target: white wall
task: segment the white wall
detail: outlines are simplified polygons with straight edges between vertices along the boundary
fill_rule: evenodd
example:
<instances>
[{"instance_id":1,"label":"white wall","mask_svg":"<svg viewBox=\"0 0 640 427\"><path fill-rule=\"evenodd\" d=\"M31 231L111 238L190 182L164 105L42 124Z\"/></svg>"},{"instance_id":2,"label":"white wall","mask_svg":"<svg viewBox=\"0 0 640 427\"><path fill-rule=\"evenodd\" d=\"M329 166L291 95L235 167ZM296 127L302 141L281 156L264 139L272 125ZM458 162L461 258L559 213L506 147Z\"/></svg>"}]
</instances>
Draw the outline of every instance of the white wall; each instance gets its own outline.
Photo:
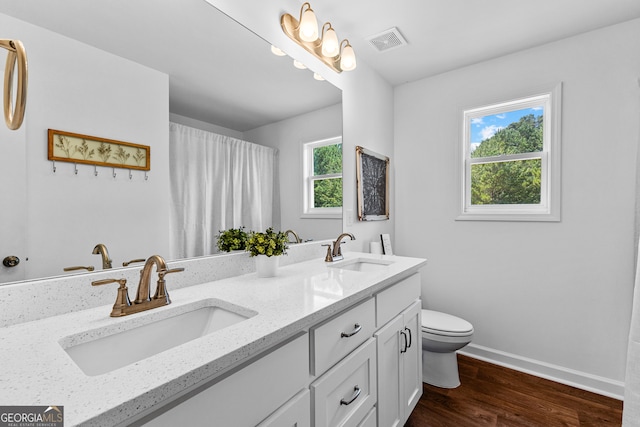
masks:
<instances>
[{"instance_id":1,"label":"white wall","mask_svg":"<svg viewBox=\"0 0 640 427\"><path fill-rule=\"evenodd\" d=\"M94 245L100 242L106 244L116 265L133 258L143 258L155 253L168 254L168 140L168 76L54 33L0 14L0 25L7 37L20 39L26 47L29 64L29 88L25 123L27 178L27 252L24 256L28 278L61 274L63 266L78 265L93 265L101 269L100 256L91 254ZM97 178L92 166L78 165L78 175L74 173L74 164L56 162L57 172L53 173L51 162L47 160L47 132L49 128L151 146L151 169L146 182L142 171L133 171L132 180L125 169L116 169L116 178L112 178L112 168L99 168Z\"/></svg>"},{"instance_id":2,"label":"white wall","mask_svg":"<svg viewBox=\"0 0 640 427\"><path fill-rule=\"evenodd\" d=\"M319 73L327 80L343 91L343 199L345 214L343 218L343 230L354 233L358 240L348 243L353 250L365 248L368 252L368 242L372 240L379 241L379 233L394 233L395 214L392 208L390 221L382 221L359 223L355 220L352 224L350 218L356 218L355 146L360 145L391 158L391 184L393 189L393 175L395 161L393 150L393 88L373 70L360 60L355 70L338 74L334 72L287 37L282 31L280 24L280 18L283 13L298 14L302 3L298 1L288 1L284 6L279 2L273 2L257 0L247 0L240 2L233 0L205 0L219 9L266 40L301 60L312 70ZM319 19L330 20L331 16L324 16L321 5L314 9ZM394 201L393 192L391 192L391 207Z\"/></svg>"},{"instance_id":3,"label":"white wall","mask_svg":"<svg viewBox=\"0 0 640 427\"><path fill-rule=\"evenodd\" d=\"M302 158L303 144L342 135L342 105L339 104L267 125L245 132L243 139L259 144L277 148L280 154L279 158L281 215L281 230L294 229L303 240L318 240L335 238L342 232L342 219L302 218L302 198L303 190L302 185L303 169Z\"/></svg>"},{"instance_id":4,"label":"white wall","mask_svg":"<svg viewBox=\"0 0 640 427\"><path fill-rule=\"evenodd\" d=\"M622 394L633 282L635 177L639 122L638 81L640 74L640 20L636 20L401 86L395 89L395 130L397 174L396 232L398 253L429 258L422 280L424 306L461 316L474 324L475 332L470 352L613 394ZM462 109L511 98L543 85L563 81L562 134L562 219L560 223L455 221L459 209L458 164Z\"/></svg>"}]
</instances>

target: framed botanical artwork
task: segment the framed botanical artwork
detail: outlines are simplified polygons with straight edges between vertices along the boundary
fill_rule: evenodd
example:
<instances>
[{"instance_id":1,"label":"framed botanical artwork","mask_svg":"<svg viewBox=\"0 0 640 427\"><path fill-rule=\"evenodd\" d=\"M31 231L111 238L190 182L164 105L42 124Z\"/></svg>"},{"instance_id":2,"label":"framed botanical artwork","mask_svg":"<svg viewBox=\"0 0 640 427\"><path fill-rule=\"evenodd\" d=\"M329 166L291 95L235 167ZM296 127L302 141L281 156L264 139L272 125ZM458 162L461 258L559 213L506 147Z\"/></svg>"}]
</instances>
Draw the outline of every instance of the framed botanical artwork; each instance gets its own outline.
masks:
<instances>
[{"instance_id":1,"label":"framed botanical artwork","mask_svg":"<svg viewBox=\"0 0 640 427\"><path fill-rule=\"evenodd\" d=\"M150 147L142 145L85 135L49 129L48 134L48 159L50 160L119 168L150 171Z\"/></svg>"},{"instance_id":2,"label":"framed botanical artwork","mask_svg":"<svg viewBox=\"0 0 640 427\"><path fill-rule=\"evenodd\" d=\"M389 158L371 151L360 146L356 146L356 168L357 190L358 220L362 221L389 220Z\"/></svg>"}]
</instances>

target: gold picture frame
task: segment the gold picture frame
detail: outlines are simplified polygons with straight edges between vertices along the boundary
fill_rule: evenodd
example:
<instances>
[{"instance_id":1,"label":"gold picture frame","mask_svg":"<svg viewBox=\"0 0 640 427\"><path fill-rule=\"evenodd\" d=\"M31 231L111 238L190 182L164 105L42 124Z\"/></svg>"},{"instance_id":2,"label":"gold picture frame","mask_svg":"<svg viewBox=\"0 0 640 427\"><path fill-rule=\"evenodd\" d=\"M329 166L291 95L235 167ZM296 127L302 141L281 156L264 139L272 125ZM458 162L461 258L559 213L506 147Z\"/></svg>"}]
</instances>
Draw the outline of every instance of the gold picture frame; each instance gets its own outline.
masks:
<instances>
[{"instance_id":1,"label":"gold picture frame","mask_svg":"<svg viewBox=\"0 0 640 427\"><path fill-rule=\"evenodd\" d=\"M142 145L74 133L57 130L48 129L48 160L128 169L150 171L150 146Z\"/></svg>"},{"instance_id":2,"label":"gold picture frame","mask_svg":"<svg viewBox=\"0 0 640 427\"><path fill-rule=\"evenodd\" d=\"M356 146L356 169L357 193L358 221L389 220L389 157L371 151L360 146Z\"/></svg>"}]
</instances>

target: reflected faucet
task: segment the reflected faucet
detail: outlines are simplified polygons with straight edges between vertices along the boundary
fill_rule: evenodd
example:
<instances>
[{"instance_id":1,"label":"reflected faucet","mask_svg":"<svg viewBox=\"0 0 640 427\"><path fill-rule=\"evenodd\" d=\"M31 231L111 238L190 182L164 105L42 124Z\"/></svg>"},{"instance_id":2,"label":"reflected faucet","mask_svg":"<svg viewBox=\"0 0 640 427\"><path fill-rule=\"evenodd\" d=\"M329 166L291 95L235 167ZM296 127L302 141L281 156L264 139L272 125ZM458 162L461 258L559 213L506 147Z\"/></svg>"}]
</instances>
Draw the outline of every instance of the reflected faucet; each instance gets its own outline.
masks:
<instances>
[{"instance_id":1,"label":"reflected faucet","mask_svg":"<svg viewBox=\"0 0 640 427\"><path fill-rule=\"evenodd\" d=\"M111 269L112 267L112 260L110 259L108 251L105 245L101 243L98 243L94 248L92 252L92 254L100 254L102 258L102 268L105 269Z\"/></svg>"},{"instance_id":2,"label":"reflected faucet","mask_svg":"<svg viewBox=\"0 0 640 427\"><path fill-rule=\"evenodd\" d=\"M292 234L293 235L295 240L294 242L288 241L288 243L302 243L302 241L297 233L293 230L289 229L290 230L285 231L285 236L287 236L290 234Z\"/></svg>"},{"instance_id":3,"label":"reflected faucet","mask_svg":"<svg viewBox=\"0 0 640 427\"><path fill-rule=\"evenodd\" d=\"M325 261L328 262L332 262L344 259L341 250L342 239L349 236L351 240L356 240L354 235L350 233L342 233L333 243L333 248L330 244L324 245L328 247L326 256Z\"/></svg>"}]
</instances>

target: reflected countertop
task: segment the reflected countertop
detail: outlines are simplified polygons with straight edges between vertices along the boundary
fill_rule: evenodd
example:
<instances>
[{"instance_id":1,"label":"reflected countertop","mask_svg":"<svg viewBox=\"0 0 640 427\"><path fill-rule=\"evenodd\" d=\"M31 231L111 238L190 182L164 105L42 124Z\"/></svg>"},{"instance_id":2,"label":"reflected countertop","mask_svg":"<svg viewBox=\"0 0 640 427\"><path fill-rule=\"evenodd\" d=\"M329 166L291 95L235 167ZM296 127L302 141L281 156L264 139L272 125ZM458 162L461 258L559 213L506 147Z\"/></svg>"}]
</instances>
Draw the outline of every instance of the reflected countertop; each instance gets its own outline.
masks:
<instances>
[{"instance_id":1,"label":"reflected countertop","mask_svg":"<svg viewBox=\"0 0 640 427\"><path fill-rule=\"evenodd\" d=\"M116 425L146 412L205 379L209 379L303 331L413 273L426 264L424 259L350 252L344 257L393 260L389 267L371 272L361 272L329 267L321 258L283 266L274 278L259 278L253 273L187 287L171 291L171 277L166 278L172 304L144 312L119 318L110 318L111 305L98 307L0 328L0 357L3 373L0 377L0 405L64 405L65 425L87 424L101 426ZM169 316L203 299L217 299L258 314L236 324L102 375L86 376L60 345L71 337L92 331L127 329ZM130 286L130 294L136 291Z\"/></svg>"}]
</instances>

